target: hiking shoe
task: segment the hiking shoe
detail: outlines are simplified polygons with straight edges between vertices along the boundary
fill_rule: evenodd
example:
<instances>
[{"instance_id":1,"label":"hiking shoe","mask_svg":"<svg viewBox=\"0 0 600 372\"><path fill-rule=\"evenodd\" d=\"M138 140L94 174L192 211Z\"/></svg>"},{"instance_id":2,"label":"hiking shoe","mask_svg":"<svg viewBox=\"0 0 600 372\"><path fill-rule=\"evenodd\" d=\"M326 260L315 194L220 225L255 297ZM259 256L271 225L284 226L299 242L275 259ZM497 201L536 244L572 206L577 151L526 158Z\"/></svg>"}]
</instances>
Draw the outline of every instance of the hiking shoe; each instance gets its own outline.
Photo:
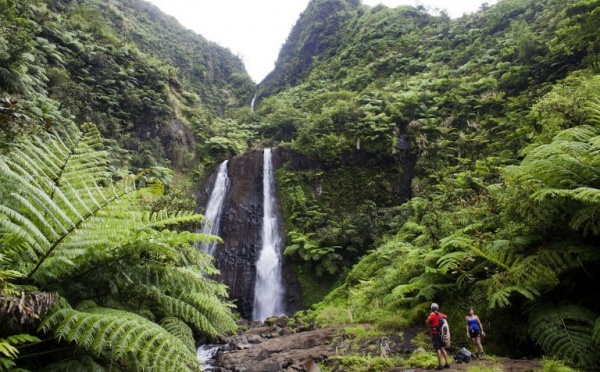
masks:
<instances>
[{"instance_id":1,"label":"hiking shoe","mask_svg":"<svg viewBox=\"0 0 600 372\"><path fill-rule=\"evenodd\" d=\"M485 355L483 354L481 354L480 357L480 359L484 360L485 359Z\"/></svg>"},{"instance_id":2,"label":"hiking shoe","mask_svg":"<svg viewBox=\"0 0 600 372\"><path fill-rule=\"evenodd\" d=\"M434 369L437 370L442 370L445 368L441 365L439 365Z\"/></svg>"},{"instance_id":3,"label":"hiking shoe","mask_svg":"<svg viewBox=\"0 0 600 372\"><path fill-rule=\"evenodd\" d=\"M445 369L449 369L450 367L450 365L449 364L445 364L444 367Z\"/></svg>"}]
</instances>

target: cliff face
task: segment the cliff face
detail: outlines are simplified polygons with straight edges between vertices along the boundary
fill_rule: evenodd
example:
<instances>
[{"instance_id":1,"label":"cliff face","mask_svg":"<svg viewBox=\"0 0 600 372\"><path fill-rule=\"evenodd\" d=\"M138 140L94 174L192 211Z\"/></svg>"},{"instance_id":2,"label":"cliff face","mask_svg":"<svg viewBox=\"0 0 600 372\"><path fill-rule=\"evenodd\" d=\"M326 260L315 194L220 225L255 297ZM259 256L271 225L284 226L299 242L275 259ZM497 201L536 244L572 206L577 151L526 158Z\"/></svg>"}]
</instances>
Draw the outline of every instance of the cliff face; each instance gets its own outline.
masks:
<instances>
[{"instance_id":1,"label":"cliff face","mask_svg":"<svg viewBox=\"0 0 600 372\"><path fill-rule=\"evenodd\" d=\"M224 241L215 252L216 266L222 273L216 278L230 287L230 298L235 301L242 316L249 319L252 315L256 274L256 264L262 244L261 235L263 212L263 151L253 151L231 158L228 163L229 188L225 197L220 225L220 235ZM274 171L283 167L292 172L307 170L326 170L320 162L286 148L277 148L272 151ZM285 289L284 303L288 314L303 308L301 288L288 256L282 256L282 277ZM401 176L392 180L392 188L396 198L404 200L410 197L410 184L414 159L405 159L407 169ZM369 161L367 154L360 156L349 157L346 161L349 165L362 166ZM276 209L279 221L280 233L285 238L285 221L279 197ZM212 176L209 185L215 182ZM198 204L206 204L205 200ZM207 189L205 195L211 192Z\"/></svg>"},{"instance_id":2,"label":"cliff face","mask_svg":"<svg viewBox=\"0 0 600 372\"><path fill-rule=\"evenodd\" d=\"M285 89L286 85L294 86L302 82L309 74L313 63L313 59L327 53L332 53L339 46L340 38L336 36L349 20L354 17L354 13L360 6L360 2L356 0L312 0L309 4L292 30L280 51L274 70L261 82L258 95L259 99L276 94Z\"/></svg>"},{"instance_id":3,"label":"cliff face","mask_svg":"<svg viewBox=\"0 0 600 372\"><path fill-rule=\"evenodd\" d=\"M254 298L254 290L256 275L256 265L261 246L261 228L263 213L263 187L262 183L263 167L263 151L253 151L230 159L228 166L228 170L230 181L230 186L224 202L220 236L224 239L224 244L220 245L215 253L216 265L221 272L217 279L229 286L231 298L235 300L239 311L243 317L247 318L251 317ZM282 273L285 289L285 296L284 300L288 314L302 308L300 288L293 272L290 268L287 258L283 257ZM278 170L286 161L279 151L275 150L273 154L274 168ZM281 234L285 235L281 208L279 202L276 207L280 222Z\"/></svg>"}]
</instances>

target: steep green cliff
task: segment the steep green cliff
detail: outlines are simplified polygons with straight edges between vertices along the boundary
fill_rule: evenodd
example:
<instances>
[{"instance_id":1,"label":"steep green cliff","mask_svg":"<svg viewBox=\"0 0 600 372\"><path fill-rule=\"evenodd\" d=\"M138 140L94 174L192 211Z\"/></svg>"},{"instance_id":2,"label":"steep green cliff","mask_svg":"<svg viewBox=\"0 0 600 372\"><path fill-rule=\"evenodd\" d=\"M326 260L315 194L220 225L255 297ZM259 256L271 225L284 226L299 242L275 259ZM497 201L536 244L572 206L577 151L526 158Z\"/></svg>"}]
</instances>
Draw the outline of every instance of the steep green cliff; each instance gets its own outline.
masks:
<instances>
[{"instance_id":1,"label":"steep green cliff","mask_svg":"<svg viewBox=\"0 0 600 372\"><path fill-rule=\"evenodd\" d=\"M154 6L142 0L118 1L48 1L28 0L15 2L6 0L2 2L2 55L0 59L0 86L4 99L3 107L23 116L18 119L26 123L19 129L11 128L7 121L2 122L6 142L22 130L72 121L76 122L93 121L105 137L115 140L114 147L129 150L121 159L121 163L138 168L169 163L179 169L193 165L197 160L196 141L205 139L213 120L231 109L245 106L254 92L254 86L240 59L227 50L185 29L172 18L163 14Z\"/></svg>"}]
</instances>

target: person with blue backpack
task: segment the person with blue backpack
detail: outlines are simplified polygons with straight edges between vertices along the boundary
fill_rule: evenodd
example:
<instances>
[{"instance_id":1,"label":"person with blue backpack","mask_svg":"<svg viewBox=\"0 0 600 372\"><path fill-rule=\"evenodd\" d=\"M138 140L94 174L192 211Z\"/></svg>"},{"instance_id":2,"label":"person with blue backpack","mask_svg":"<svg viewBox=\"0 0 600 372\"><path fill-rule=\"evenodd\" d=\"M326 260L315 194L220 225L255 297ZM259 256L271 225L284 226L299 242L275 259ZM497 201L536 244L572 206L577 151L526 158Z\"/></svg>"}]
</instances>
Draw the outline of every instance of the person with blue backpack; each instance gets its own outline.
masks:
<instances>
[{"instance_id":1,"label":"person with blue backpack","mask_svg":"<svg viewBox=\"0 0 600 372\"><path fill-rule=\"evenodd\" d=\"M466 317L466 323L467 337L472 339L475 345L475 359L485 359L483 348L481 342L481 336L485 337L485 333L479 318L474 312L474 308L470 308L467 316Z\"/></svg>"},{"instance_id":2,"label":"person with blue backpack","mask_svg":"<svg viewBox=\"0 0 600 372\"><path fill-rule=\"evenodd\" d=\"M445 324L446 326L446 331L448 330L446 318L448 317L439 311L439 305L433 302L430 307L431 309L431 313L427 319L425 324L429 324L431 327L432 342L434 350L435 350L438 358L438 366L435 370L449 369L450 365L448 362L448 356L444 346L446 346L442 338L442 330ZM442 355L445 360L445 365L442 365Z\"/></svg>"}]
</instances>

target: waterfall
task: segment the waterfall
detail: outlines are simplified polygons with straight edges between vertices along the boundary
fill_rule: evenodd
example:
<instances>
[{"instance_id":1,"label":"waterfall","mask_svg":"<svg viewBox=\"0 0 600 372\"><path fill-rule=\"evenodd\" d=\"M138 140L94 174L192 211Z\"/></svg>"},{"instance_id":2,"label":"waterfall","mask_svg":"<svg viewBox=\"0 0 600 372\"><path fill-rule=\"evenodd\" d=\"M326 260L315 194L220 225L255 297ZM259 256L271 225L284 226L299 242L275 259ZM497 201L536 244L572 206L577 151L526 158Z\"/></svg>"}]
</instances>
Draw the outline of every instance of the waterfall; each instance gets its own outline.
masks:
<instances>
[{"instance_id":1,"label":"waterfall","mask_svg":"<svg viewBox=\"0 0 600 372\"><path fill-rule=\"evenodd\" d=\"M212 191L210 195L206 210L205 217L207 221L201 232L205 234L219 235L220 219L221 219L223 203L229 184L229 179L227 169L227 165L228 161L224 161L219 167ZM218 243L216 242L201 244L201 248L213 256Z\"/></svg>"},{"instance_id":2,"label":"waterfall","mask_svg":"<svg viewBox=\"0 0 600 372\"><path fill-rule=\"evenodd\" d=\"M256 90L254 95L251 101L250 107L252 112L254 112L255 101L257 97L257 90Z\"/></svg>"},{"instance_id":3,"label":"waterfall","mask_svg":"<svg viewBox=\"0 0 600 372\"><path fill-rule=\"evenodd\" d=\"M256 265L256 276L255 293L253 309L253 320L264 320L268 317L274 315L278 315L284 312L283 301L283 290L281 274L281 239L275 205L275 182L272 161L271 149L265 149L263 156L263 210L262 233L261 237L262 245L260 253Z\"/></svg>"}]
</instances>

